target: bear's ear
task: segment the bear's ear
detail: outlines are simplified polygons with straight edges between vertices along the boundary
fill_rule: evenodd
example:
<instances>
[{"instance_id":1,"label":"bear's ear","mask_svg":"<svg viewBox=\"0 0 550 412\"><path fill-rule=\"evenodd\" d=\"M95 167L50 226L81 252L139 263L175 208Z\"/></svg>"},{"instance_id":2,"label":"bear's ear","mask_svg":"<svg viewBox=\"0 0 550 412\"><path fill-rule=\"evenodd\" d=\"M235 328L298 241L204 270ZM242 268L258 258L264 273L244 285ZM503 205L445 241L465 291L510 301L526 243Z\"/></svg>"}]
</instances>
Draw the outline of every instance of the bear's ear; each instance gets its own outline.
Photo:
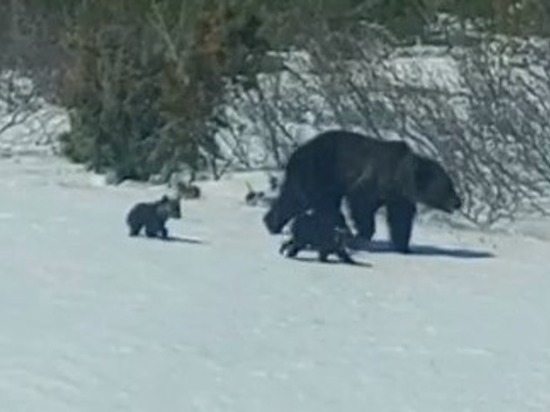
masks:
<instances>
[{"instance_id":1,"label":"bear's ear","mask_svg":"<svg viewBox=\"0 0 550 412\"><path fill-rule=\"evenodd\" d=\"M163 195L161 199L161 203L168 203L169 201L169 199L167 195Z\"/></svg>"}]
</instances>

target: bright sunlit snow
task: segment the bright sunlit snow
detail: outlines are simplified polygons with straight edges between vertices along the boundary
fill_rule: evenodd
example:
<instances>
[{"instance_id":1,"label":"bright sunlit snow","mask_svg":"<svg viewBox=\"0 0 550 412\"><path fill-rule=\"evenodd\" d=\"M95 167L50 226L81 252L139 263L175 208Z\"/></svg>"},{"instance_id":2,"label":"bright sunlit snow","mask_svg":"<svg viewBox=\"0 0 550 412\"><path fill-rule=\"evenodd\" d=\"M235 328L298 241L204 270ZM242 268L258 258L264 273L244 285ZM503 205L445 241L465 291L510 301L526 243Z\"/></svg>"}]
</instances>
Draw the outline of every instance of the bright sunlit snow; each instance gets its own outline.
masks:
<instances>
[{"instance_id":1,"label":"bright sunlit snow","mask_svg":"<svg viewBox=\"0 0 550 412\"><path fill-rule=\"evenodd\" d=\"M372 268L316 263L314 254L303 253L301 260L289 260L277 254L280 238L268 235L260 220L265 209L243 205L247 179L259 188L267 183L264 175L236 175L217 182L203 183L204 199L183 202L183 220L168 222L169 231L180 241L167 242L128 237L123 217L134 202L157 199L165 189L133 184L110 188L77 167L51 157L27 157L4 159L0 163L0 232L4 238L0 250L0 326L0 407L1 411L96 412L125 411L321 412L325 411L444 412L465 411L550 411L550 230L541 221L536 237L528 231L489 234L426 222L417 226L412 240L420 253L408 257L378 249L354 255L357 260L372 263ZM377 239L386 239L385 225L380 220Z\"/></svg>"}]
</instances>

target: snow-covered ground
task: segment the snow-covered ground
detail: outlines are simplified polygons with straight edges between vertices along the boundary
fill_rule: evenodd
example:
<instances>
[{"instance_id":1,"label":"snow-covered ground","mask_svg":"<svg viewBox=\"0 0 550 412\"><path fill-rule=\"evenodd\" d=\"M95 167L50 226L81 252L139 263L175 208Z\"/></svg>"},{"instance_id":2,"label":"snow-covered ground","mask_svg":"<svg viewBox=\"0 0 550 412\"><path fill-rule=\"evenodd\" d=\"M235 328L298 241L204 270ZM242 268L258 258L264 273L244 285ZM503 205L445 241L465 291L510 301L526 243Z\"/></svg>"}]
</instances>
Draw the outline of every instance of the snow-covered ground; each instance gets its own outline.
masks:
<instances>
[{"instance_id":1,"label":"snow-covered ground","mask_svg":"<svg viewBox=\"0 0 550 412\"><path fill-rule=\"evenodd\" d=\"M74 412L149 411L264 412L382 411L387 412L550 411L550 259L550 220L524 219L498 231L483 233L430 213L422 216L413 236L416 254L407 257L385 250L386 228L381 220L373 252L357 252L355 259L372 267L317 263L314 254L303 253L301 260L284 259L277 252L281 238L268 235L260 220L265 210L244 205L248 181L257 191L266 188L267 180L263 174L236 174L218 182L200 182L204 199L183 202L183 220L168 222L175 241L167 242L128 237L123 217L134 202L159 198L166 188L130 183L118 187L106 186L103 178L51 156L55 136L69 127L65 111L47 105L24 122L0 134L0 233L4 237L0 253L0 412ZM304 126L301 134L312 135L311 129Z\"/></svg>"},{"instance_id":2,"label":"snow-covered ground","mask_svg":"<svg viewBox=\"0 0 550 412\"><path fill-rule=\"evenodd\" d=\"M211 411L236 412L324 411L445 412L461 411L518 412L550 410L550 227L539 221L537 237L526 231L493 234L441 226L434 219L417 226L413 241L422 253L406 256L380 251L357 253L356 260L373 263L371 268L319 263L304 252L303 260L289 260L277 254L280 238L268 235L261 223L263 209L244 206L245 178L260 186L256 176L235 176L220 182L203 182L204 199L184 202L183 220L169 222L169 229L180 241L167 242L128 237L123 217L133 202L157 198L164 189L136 184L113 188L75 167L49 157L17 157L0 160L0 230L3 240L0 250L0 410L12 412ZM377 238L386 238L383 223Z\"/></svg>"}]
</instances>

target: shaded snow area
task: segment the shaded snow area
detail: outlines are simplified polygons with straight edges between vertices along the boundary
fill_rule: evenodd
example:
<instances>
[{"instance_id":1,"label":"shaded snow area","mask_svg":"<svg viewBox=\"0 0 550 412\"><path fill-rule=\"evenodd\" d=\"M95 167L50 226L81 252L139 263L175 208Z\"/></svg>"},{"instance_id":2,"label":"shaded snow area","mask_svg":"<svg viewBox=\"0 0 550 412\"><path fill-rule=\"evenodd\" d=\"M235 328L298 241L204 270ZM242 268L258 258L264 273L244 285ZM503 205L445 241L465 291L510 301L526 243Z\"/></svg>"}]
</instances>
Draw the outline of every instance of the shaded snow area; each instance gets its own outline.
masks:
<instances>
[{"instance_id":1,"label":"shaded snow area","mask_svg":"<svg viewBox=\"0 0 550 412\"><path fill-rule=\"evenodd\" d=\"M164 190L135 184L112 188L78 168L54 159L25 157L0 160L0 232L3 236L0 260L2 283L0 290L0 403L2 411L108 412L119 411L321 412L326 411L365 412L550 411L550 237L453 229L431 220L420 224L413 235L419 254L404 256L378 249L354 255L358 261L373 263L371 268L319 263L305 251L301 260L285 259L277 253L280 237L268 235L260 222L265 209L244 205L245 179L264 186L264 176L235 176L220 182L203 183L204 199L184 202L182 220L168 222L170 233L180 240L168 242L128 237L123 217L133 202L158 198ZM387 237L383 224L377 238Z\"/></svg>"}]
</instances>

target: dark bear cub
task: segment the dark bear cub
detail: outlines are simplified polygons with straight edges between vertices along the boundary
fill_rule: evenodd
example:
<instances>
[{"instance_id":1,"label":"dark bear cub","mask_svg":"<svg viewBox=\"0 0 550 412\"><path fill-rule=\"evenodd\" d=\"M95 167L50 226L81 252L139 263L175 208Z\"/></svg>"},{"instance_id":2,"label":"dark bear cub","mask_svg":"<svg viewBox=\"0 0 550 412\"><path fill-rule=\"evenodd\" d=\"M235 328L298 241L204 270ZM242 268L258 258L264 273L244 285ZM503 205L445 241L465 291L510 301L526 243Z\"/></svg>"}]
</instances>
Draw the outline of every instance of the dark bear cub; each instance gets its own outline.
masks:
<instances>
[{"instance_id":1,"label":"dark bear cub","mask_svg":"<svg viewBox=\"0 0 550 412\"><path fill-rule=\"evenodd\" d=\"M127 215L126 222L129 228L129 236L137 236L143 227L145 227L145 233L147 237L159 237L164 239L168 239L168 231L165 225L168 218L177 219L181 219L180 197L173 199L165 195L161 199L154 202L144 202L138 203L131 208Z\"/></svg>"},{"instance_id":2,"label":"dark bear cub","mask_svg":"<svg viewBox=\"0 0 550 412\"><path fill-rule=\"evenodd\" d=\"M343 215L338 214L309 211L296 217L293 221L291 227L291 238L282 244L279 251L282 254L286 252L286 256L291 257L295 257L301 250L308 249L318 251L320 262L327 262L329 254L336 254L341 261L351 264L357 263L351 258L346 249L347 240L351 237L351 231L347 226Z\"/></svg>"}]
</instances>

